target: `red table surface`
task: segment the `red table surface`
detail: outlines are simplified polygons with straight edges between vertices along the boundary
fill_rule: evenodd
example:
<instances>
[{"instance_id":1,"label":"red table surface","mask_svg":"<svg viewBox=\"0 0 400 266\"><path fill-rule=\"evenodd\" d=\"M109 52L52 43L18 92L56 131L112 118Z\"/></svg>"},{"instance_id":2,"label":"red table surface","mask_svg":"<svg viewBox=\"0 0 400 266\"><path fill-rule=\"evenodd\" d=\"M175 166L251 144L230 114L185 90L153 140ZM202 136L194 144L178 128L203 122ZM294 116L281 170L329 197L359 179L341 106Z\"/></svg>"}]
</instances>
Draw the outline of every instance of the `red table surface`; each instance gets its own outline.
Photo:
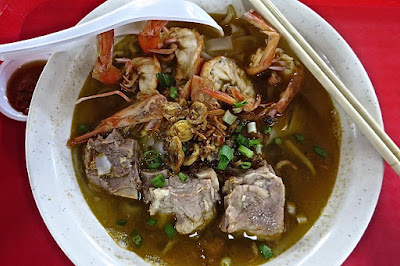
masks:
<instances>
[{"instance_id":1,"label":"red table surface","mask_svg":"<svg viewBox=\"0 0 400 266\"><path fill-rule=\"evenodd\" d=\"M347 0L326 1L322 0L301 0L307 5L323 17L340 33L353 49L362 62L372 81L381 106L386 131L399 146L400 142L400 124L398 120L400 107L400 76L398 72L400 61L400 0L365 0L361 1ZM0 201L0 265L72 265L53 239L40 216L31 193L25 163L25 123L14 121L0 114L0 166L1 172ZM0 0L0 43L10 42L45 34L74 25L89 12L104 1L100 0ZM400 265L399 251L400 247L400 179L386 163L381 194L373 217L363 237L344 265Z\"/></svg>"}]
</instances>

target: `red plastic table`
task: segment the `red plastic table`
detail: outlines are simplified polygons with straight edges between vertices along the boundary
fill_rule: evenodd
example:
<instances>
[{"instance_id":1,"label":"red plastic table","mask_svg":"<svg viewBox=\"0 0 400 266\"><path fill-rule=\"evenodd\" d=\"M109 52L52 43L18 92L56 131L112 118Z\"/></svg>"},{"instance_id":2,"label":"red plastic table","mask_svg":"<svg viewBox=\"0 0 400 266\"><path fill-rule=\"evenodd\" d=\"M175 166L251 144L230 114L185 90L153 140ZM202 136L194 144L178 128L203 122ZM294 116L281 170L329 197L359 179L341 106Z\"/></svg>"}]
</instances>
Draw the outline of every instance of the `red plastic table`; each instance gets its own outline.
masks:
<instances>
[{"instance_id":1,"label":"red plastic table","mask_svg":"<svg viewBox=\"0 0 400 266\"><path fill-rule=\"evenodd\" d=\"M396 143L400 146L400 125L399 121L400 99L400 76L398 72L400 61L400 0L337 0L333 1L323 0L301 0L330 23L347 41L361 60L369 75L375 88L381 107L386 130ZM25 163L25 149L24 145L25 123L14 121L0 114L0 224L0 265L71 265L71 263L54 241L40 216L31 193ZM104 1L100 0L0 0L0 43L10 42L45 34L74 25L89 12ZM400 265L400 178L386 165L381 194L373 217L362 239L346 261L344 265Z\"/></svg>"}]
</instances>

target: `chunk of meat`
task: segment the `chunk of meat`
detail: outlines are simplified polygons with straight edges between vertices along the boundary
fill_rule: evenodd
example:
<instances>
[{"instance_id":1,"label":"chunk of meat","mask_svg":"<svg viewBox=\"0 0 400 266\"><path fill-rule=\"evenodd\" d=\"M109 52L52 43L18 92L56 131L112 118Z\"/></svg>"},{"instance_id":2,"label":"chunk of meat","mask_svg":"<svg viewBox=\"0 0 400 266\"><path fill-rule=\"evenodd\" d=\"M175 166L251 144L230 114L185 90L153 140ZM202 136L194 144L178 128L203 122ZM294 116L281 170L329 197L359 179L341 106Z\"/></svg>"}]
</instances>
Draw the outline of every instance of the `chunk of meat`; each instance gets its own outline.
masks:
<instances>
[{"instance_id":1,"label":"chunk of meat","mask_svg":"<svg viewBox=\"0 0 400 266\"><path fill-rule=\"evenodd\" d=\"M141 181L138 172L138 159L139 147L137 141L133 139L124 139L118 130L114 130L105 138L99 135L96 139L92 137L87 143L84 150L84 161L86 174L90 184L101 188L111 194L134 199L138 199L138 191L141 186Z\"/></svg>"},{"instance_id":2,"label":"chunk of meat","mask_svg":"<svg viewBox=\"0 0 400 266\"><path fill-rule=\"evenodd\" d=\"M272 169L267 164L255 170L250 170L241 176L231 178L225 182L223 192L230 193L224 198L224 202L226 211L219 225L222 231L229 233L237 233L246 232L252 235L257 235L258 239L265 240L273 240L278 238L284 231L284 206L285 196L284 191L285 189L281 178L275 175Z\"/></svg>"},{"instance_id":3,"label":"chunk of meat","mask_svg":"<svg viewBox=\"0 0 400 266\"><path fill-rule=\"evenodd\" d=\"M165 187L159 188L150 187L144 190L144 200L151 203L149 210L151 216L157 213L176 216L177 222L175 226L177 231L181 234L188 234L203 228L206 224L214 218L216 213L216 203L220 198L218 193L219 187L217 176L214 170L210 168L205 168L198 171L194 177L190 177L185 181L181 181L178 176L174 175L167 179ZM151 178L147 174L146 179ZM156 176L155 172L152 177Z\"/></svg>"}]
</instances>

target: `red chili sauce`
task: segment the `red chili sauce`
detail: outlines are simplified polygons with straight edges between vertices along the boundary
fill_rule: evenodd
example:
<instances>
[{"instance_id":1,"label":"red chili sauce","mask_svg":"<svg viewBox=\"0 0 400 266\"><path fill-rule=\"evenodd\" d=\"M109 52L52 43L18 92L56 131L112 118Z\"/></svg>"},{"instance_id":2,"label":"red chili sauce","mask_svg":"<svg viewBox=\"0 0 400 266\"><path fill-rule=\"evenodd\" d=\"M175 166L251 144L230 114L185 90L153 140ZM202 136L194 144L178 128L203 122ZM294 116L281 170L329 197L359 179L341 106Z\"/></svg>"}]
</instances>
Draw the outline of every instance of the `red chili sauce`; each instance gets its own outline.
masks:
<instances>
[{"instance_id":1,"label":"red chili sauce","mask_svg":"<svg viewBox=\"0 0 400 266\"><path fill-rule=\"evenodd\" d=\"M47 62L46 60L39 60L24 64L13 73L10 78L7 84L7 97L10 104L14 109L27 115L29 110L29 107L34 89L41 73L44 67Z\"/></svg>"}]
</instances>

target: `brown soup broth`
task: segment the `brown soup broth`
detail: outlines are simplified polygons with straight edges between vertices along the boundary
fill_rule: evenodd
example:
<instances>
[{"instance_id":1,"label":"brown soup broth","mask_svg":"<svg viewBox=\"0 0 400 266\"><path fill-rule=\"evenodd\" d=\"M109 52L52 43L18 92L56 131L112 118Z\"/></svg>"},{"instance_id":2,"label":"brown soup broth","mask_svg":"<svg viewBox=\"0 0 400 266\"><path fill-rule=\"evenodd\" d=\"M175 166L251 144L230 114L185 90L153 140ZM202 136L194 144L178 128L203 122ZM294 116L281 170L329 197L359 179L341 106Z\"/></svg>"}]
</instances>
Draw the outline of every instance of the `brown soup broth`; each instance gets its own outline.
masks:
<instances>
[{"instance_id":1,"label":"brown soup broth","mask_svg":"<svg viewBox=\"0 0 400 266\"><path fill-rule=\"evenodd\" d=\"M267 262L258 251L258 245L266 243L272 249L276 257L293 245L306 233L319 217L332 191L336 178L340 154L341 133L339 120L329 95L307 70L301 93L295 97L285 115L279 118L277 126L290 116L300 124L299 131L281 137L285 141L289 140L303 152L315 167L316 174L312 175L308 168L286 148L273 142L264 148L264 156L274 169L277 163L283 160L290 160L298 169L283 166L277 173L283 180L286 190L286 203L293 203L296 207L296 213L307 217L307 223L298 223L296 217L289 214L285 208L285 231L279 240L266 242L251 240L242 236L236 236L232 239L217 227L223 212L223 201L217 205L217 217L196 236L178 235L170 239L164 234L163 225L175 219L156 216L158 223L154 226L145 223L149 218L148 205L140 201L110 195L104 192L89 187L85 174L82 156L83 145L72 148L72 154L76 175L83 194L92 211L99 221L107 230L112 238L121 246L136 253L150 262L162 261L174 265L219 265L222 258L229 256L234 265L255 265ZM101 120L129 105L117 96L83 102L75 108L72 126L71 137L81 134L77 131L80 125L85 124L92 130ZM224 54L242 61L243 65L257 48L265 45L264 36L242 19L238 19L233 22L255 35L257 40L256 45L247 47L235 47L235 52ZM89 76L82 89L80 97L117 89L100 83ZM263 101L274 100L280 95L276 92L266 97L267 76L251 78L258 93L263 94ZM139 248L134 246L129 236L133 230L137 230L143 238L143 245ZM319 146L329 153L326 159L314 152L314 146ZM215 37L203 27L199 27L199 31L207 38ZM294 56L282 39L280 45L289 55ZM305 141L301 143L295 139L294 133L302 134ZM121 219L127 220L126 225L122 226L116 223ZM216 15L217 21L222 18Z\"/></svg>"}]
</instances>

